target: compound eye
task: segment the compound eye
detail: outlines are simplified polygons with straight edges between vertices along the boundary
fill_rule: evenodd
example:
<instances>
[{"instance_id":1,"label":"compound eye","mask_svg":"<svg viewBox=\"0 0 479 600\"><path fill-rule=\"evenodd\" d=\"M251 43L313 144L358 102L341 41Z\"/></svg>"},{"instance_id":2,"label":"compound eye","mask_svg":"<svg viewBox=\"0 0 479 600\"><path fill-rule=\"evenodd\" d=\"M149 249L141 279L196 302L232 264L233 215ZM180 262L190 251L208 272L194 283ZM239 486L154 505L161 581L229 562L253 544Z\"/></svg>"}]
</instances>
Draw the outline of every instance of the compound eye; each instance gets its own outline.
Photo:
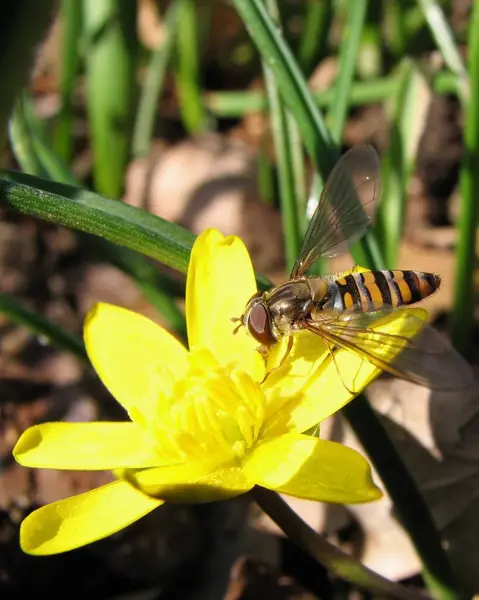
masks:
<instances>
[{"instance_id":1,"label":"compound eye","mask_svg":"<svg viewBox=\"0 0 479 600\"><path fill-rule=\"evenodd\" d=\"M259 343L268 346L277 342L277 341L273 334L268 312L266 308L261 302L253 306L248 316L247 326L250 333Z\"/></svg>"}]
</instances>

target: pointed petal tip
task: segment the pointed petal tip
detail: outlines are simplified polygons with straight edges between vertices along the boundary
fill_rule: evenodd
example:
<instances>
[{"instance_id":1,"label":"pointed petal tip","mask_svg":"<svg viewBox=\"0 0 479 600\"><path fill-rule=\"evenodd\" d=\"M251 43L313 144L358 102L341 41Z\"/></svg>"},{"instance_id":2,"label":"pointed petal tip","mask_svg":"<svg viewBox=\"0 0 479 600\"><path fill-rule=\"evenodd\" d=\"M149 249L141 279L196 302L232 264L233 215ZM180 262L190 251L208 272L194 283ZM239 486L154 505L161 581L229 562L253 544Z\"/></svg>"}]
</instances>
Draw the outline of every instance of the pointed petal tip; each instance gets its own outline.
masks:
<instances>
[{"instance_id":1,"label":"pointed petal tip","mask_svg":"<svg viewBox=\"0 0 479 600\"><path fill-rule=\"evenodd\" d=\"M12 454L16 461L20 464L24 464L22 461L22 456L32 450L36 448L41 443L42 437L38 427L33 425L23 432L12 450Z\"/></svg>"}]
</instances>

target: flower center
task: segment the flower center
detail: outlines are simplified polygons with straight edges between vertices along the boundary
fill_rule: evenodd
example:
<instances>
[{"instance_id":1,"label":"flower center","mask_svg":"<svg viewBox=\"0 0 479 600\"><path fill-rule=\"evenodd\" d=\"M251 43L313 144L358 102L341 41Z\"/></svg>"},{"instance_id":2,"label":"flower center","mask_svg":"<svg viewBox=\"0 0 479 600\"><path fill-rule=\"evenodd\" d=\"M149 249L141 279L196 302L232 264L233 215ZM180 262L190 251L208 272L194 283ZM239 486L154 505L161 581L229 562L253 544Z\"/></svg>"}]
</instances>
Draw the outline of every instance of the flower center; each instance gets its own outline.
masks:
<instances>
[{"instance_id":1,"label":"flower center","mask_svg":"<svg viewBox=\"0 0 479 600\"><path fill-rule=\"evenodd\" d=\"M162 451L172 460L196 459L217 457L226 462L242 457L255 442L263 422L264 408L264 396L260 386L245 373L219 365L208 350L190 352L188 371L180 380L174 378L170 371L160 370L157 376L162 380L158 387L162 392L158 404L157 419L153 426L155 436L161 446Z\"/></svg>"}]
</instances>

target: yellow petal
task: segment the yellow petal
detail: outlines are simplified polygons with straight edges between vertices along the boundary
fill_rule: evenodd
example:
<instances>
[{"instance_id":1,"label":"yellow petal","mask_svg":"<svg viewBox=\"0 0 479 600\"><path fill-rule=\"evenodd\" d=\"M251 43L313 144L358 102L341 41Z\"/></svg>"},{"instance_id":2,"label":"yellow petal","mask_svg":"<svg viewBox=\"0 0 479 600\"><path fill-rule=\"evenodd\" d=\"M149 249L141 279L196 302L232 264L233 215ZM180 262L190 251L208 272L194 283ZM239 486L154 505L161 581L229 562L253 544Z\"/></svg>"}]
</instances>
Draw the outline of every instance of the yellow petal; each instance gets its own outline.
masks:
<instances>
[{"instance_id":1,"label":"yellow petal","mask_svg":"<svg viewBox=\"0 0 479 600\"><path fill-rule=\"evenodd\" d=\"M22 434L13 451L14 458L21 464L28 467L77 470L111 470L122 467L138 468L159 465L163 461L144 430L132 422L94 422L90 423L46 423L30 427Z\"/></svg>"},{"instance_id":2,"label":"yellow petal","mask_svg":"<svg viewBox=\"0 0 479 600\"><path fill-rule=\"evenodd\" d=\"M131 471L125 472L123 476L146 493L169 502L180 503L205 503L227 499L245 493L251 489L254 484L246 479L240 467L236 466L223 466L219 468L204 462L191 463L174 466L153 468L135 472Z\"/></svg>"},{"instance_id":3,"label":"yellow petal","mask_svg":"<svg viewBox=\"0 0 479 600\"><path fill-rule=\"evenodd\" d=\"M320 337L305 331L294 335L294 344L288 359L282 367L277 367L285 353L287 349L287 338L282 340L272 351L268 359L268 369L269 373L262 387L266 398L265 423L263 430L265 435L277 436L291 429L297 429L303 425L295 417L296 413L300 410L305 396L303 391L312 377L319 377L323 372L328 361L329 351L326 345ZM324 396L318 396L314 407L318 408Z\"/></svg>"},{"instance_id":4,"label":"yellow petal","mask_svg":"<svg viewBox=\"0 0 479 600\"><path fill-rule=\"evenodd\" d=\"M232 318L241 316L249 299L256 291L255 277L249 254L241 239L235 236L224 237L215 229L208 229L198 236L193 247L188 271L186 291L186 309L189 345L191 350L205 348L209 349L218 361L224 364L233 363L248 373L257 381L262 379L264 371L263 359L255 350L258 344L241 326L235 336L233 332L238 324L231 322Z\"/></svg>"},{"instance_id":5,"label":"yellow petal","mask_svg":"<svg viewBox=\"0 0 479 600\"><path fill-rule=\"evenodd\" d=\"M173 374L180 376L186 369L188 352L179 341L158 325L144 316L120 307L100 302L91 310L85 322L84 335L87 352L94 367L107 389L128 412L132 419L151 421L155 414L159 393L157 386L162 383L158 373L163 369L170 369Z\"/></svg>"},{"instance_id":6,"label":"yellow petal","mask_svg":"<svg viewBox=\"0 0 479 600\"><path fill-rule=\"evenodd\" d=\"M370 467L366 460L356 451L340 444L300 434L286 434L257 446L244 464L244 470L247 478L254 481L259 485L278 492L310 500L347 504L372 501L381 497L381 493L372 480Z\"/></svg>"},{"instance_id":7,"label":"yellow petal","mask_svg":"<svg viewBox=\"0 0 479 600\"><path fill-rule=\"evenodd\" d=\"M124 481L116 481L88 492L49 504L33 512L23 521L20 531L20 543L23 550L27 553L35 555L49 555L68 551L85 545L113 534L141 518L162 504L161 500L150 498Z\"/></svg>"},{"instance_id":8,"label":"yellow petal","mask_svg":"<svg viewBox=\"0 0 479 600\"><path fill-rule=\"evenodd\" d=\"M264 427L264 437L273 437L289 430L306 431L339 410L365 388L381 371L366 359L352 352L344 350L337 351L333 360L324 342L317 336L308 332L302 332L296 336L294 351L291 362L271 374L263 387L267 401L267 422ZM371 328L381 333L403 335L411 339L415 333L419 333L427 319L427 312L421 308L412 308L397 315L392 314ZM399 353L402 346L396 344L394 348L387 346L378 349L384 361L391 362Z\"/></svg>"}]
</instances>

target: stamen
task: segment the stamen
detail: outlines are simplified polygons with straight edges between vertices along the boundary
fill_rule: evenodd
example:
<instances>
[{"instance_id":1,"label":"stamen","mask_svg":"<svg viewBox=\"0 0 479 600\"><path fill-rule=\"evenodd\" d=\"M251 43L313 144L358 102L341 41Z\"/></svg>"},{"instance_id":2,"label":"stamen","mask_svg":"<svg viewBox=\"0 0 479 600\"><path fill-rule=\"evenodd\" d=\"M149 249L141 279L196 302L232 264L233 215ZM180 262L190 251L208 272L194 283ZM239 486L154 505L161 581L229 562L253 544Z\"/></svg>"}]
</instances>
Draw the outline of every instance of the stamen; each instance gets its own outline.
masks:
<instances>
[{"instance_id":1,"label":"stamen","mask_svg":"<svg viewBox=\"0 0 479 600\"><path fill-rule=\"evenodd\" d=\"M179 381L175 380L172 373L161 372L161 376L168 376L165 393L165 382L157 386L161 391L157 412L157 421L152 429L163 453L171 458L178 458L184 461L191 457L197 458L214 455L223 456L226 461L243 456L257 438L263 422L264 408L264 396L260 386L245 373L235 372L218 364L208 351L191 352L188 374Z\"/></svg>"}]
</instances>

